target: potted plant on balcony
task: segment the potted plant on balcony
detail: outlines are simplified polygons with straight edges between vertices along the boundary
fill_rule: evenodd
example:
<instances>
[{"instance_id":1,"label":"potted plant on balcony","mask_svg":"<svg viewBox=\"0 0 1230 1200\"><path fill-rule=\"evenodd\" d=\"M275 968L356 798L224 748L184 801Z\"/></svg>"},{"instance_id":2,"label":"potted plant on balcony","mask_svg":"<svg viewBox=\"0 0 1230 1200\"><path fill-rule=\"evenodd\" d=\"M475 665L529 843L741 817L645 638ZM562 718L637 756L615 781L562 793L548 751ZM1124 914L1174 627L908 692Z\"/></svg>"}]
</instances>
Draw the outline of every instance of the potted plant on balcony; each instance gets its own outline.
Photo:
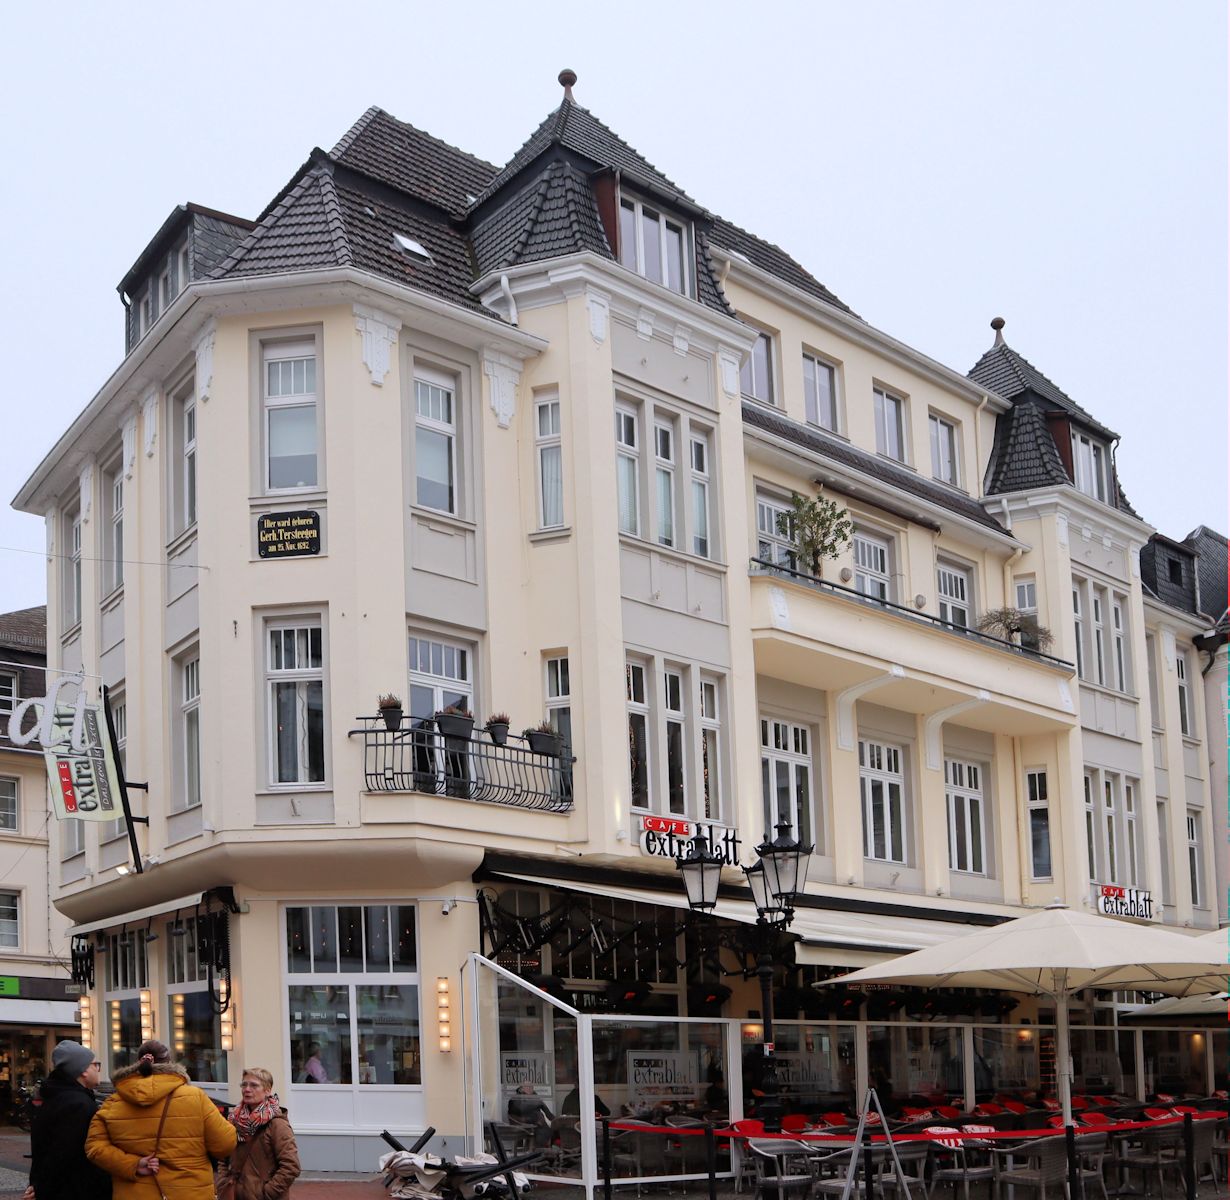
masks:
<instances>
[{"instance_id":1,"label":"potted plant on balcony","mask_svg":"<svg viewBox=\"0 0 1230 1200\"><path fill-rule=\"evenodd\" d=\"M557 757L561 754L562 744L560 735L549 722L543 721L538 727L524 729L523 735L529 743L531 751L540 755Z\"/></svg>"},{"instance_id":2,"label":"potted plant on balcony","mask_svg":"<svg viewBox=\"0 0 1230 1200\"><path fill-rule=\"evenodd\" d=\"M497 713L488 717L485 727L493 744L501 747L506 744L510 726L510 717L505 713Z\"/></svg>"},{"instance_id":3,"label":"potted plant on balcony","mask_svg":"<svg viewBox=\"0 0 1230 1200\"><path fill-rule=\"evenodd\" d=\"M379 715L383 718L386 728L390 731L395 731L399 729L404 713L402 702L395 694L383 694L378 697L378 707Z\"/></svg>"},{"instance_id":4,"label":"potted plant on balcony","mask_svg":"<svg viewBox=\"0 0 1230 1200\"><path fill-rule=\"evenodd\" d=\"M1053 643L1053 635L1049 629L1040 625L1035 615L1012 607L1004 607L989 610L982 615L977 625L978 631L1025 648L1045 652Z\"/></svg>"},{"instance_id":5,"label":"potted plant on balcony","mask_svg":"<svg viewBox=\"0 0 1230 1200\"><path fill-rule=\"evenodd\" d=\"M790 511L778 515L776 519L777 532L793 543L797 557L797 569L816 578L822 578L822 559L834 558L851 539L853 526L846 509L821 495L809 498L792 491Z\"/></svg>"},{"instance_id":6,"label":"potted plant on balcony","mask_svg":"<svg viewBox=\"0 0 1230 1200\"><path fill-rule=\"evenodd\" d=\"M438 730L445 738L461 740L470 740L474 724L474 714L462 705L449 705L444 709L436 712L435 719Z\"/></svg>"}]
</instances>

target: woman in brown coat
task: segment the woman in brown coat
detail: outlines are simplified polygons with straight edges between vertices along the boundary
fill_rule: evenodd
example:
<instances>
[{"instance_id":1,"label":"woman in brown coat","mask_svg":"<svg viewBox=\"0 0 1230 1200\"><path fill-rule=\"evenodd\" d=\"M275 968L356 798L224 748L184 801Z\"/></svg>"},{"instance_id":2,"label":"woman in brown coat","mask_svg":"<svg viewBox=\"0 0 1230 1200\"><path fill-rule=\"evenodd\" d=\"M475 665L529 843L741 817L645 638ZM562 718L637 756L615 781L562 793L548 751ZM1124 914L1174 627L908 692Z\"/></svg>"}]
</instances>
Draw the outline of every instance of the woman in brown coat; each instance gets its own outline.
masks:
<instances>
[{"instance_id":1,"label":"woman in brown coat","mask_svg":"<svg viewBox=\"0 0 1230 1200\"><path fill-rule=\"evenodd\" d=\"M301 1172L293 1131L273 1089L273 1076L265 1068L245 1068L241 1080L241 1103L232 1110L229 1118L238 1133L238 1146L218 1175L218 1195L223 1200L279 1200L289 1192L291 1185Z\"/></svg>"}]
</instances>

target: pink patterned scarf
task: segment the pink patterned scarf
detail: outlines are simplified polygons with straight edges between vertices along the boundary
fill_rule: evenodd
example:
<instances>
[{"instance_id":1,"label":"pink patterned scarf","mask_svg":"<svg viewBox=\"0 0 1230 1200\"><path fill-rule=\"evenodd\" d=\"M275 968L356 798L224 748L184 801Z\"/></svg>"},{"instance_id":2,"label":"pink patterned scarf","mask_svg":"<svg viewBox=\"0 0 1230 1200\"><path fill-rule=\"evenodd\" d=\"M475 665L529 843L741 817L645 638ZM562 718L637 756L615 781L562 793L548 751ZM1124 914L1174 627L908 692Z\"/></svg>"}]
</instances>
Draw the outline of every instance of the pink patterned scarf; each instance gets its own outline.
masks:
<instances>
[{"instance_id":1,"label":"pink patterned scarf","mask_svg":"<svg viewBox=\"0 0 1230 1200\"><path fill-rule=\"evenodd\" d=\"M248 1141L276 1116L280 1115L281 1109L279 1098L276 1094L271 1094L257 1105L251 1107L243 1103L233 1108L229 1115L229 1121L237 1128L239 1142Z\"/></svg>"}]
</instances>

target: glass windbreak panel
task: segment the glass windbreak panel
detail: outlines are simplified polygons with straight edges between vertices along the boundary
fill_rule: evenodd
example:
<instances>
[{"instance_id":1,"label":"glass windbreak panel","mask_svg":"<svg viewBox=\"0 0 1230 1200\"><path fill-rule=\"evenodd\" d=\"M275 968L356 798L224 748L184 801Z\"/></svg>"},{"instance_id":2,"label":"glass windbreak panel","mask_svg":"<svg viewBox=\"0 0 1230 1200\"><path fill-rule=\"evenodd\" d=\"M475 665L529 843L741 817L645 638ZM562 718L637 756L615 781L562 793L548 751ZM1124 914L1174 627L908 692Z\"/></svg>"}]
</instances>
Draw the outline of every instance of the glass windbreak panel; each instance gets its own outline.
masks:
<instances>
[{"instance_id":1,"label":"glass windbreak panel","mask_svg":"<svg viewBox=\"0 0 1230 1200\"><path fill-rule=\"evenodd\" d=\"M1056 1054L1054 1030L1046 1026L1022 1026L1018 1027L974 1028L975 1088L977 1099L990 1099L998 1093L1021 1097L1028 1092L1031 1101L1043 1086L1049 1092L1054 1091Z\"/></svg>"},{"instance_id":2,"label":"glass windbreak panel","mask_svg":"<svg viewBox=\"0 0 1230 1200\"><path fill-rule=\"evenodd\" d=\"M1142 1030L1146 1094L1160 1093L1180 1096L1188 1094L1202 1096L1207 1094L1206 1073L1207 1069L1208 1035L1206 1031L1146 1029Z\"/></svg>"},{"instance_id":3,"label":"glass windbreak panel","mask_svg":"<svg viewBox=\"0 0 1230 1200\"><path fill-rule=\"evenodd\" d=\"M209 991L195 991L186 993L173 993L169 997L174 1058L187 1072L193 1083L226 1083L228 1078L226 1053L220 1047L220 1023L213 1007L213 1000Z\"/></svg>"},{"instance_id":4,"label":"glass windbreak panel","mask_svg":"<svg viewBox=\"0 0 1230 1200\"><path fill-rule=\"evenodd\" d=\"M1117 1031L1117 1047L1118 1067L1122 1084L1121 1093L1129 1097L1139 1096L1136 1069L1136 1031L1131 1029ZM1223 1054L1230 1049L1230 1045L1223 1041ZM1225 1065L1222 1069L1222 1077L1225 1078ZM1218 1046L1215 1040L1214 1047ZM1221 1087L1227 1086L1220 1083Z\"/></svg>"},{"instance_id":5,"label":"glass windbreak panel","mask_svg":"<svg viewBox=\"0 0 1230 1200\"><path fill-rule=\"evenodd\" d=\"M1108 1028L1073 1027L1070 1031L1074 1077L1072 1090L1094 1095L1123 1094L1125 1090L1115 1030Z\"/></svg>"},{"instance_id":6,"label":"glass windbreak panel","mask_svg":"<svg viewBox=\"0 0 1230 1200\"><path fill-rule=\"evenodd\" d=\"M856 1052L857 1026L845 1024L801 1024L774 1022L774 1031L779 1085L786 1113L807 1113L848 1110L856 1107ZM745 1047L744 1066L745 1110L756 1104L748 1081L749 1068L754 1079L759 1076L763 1057L761 1042Z\"/></svg>"},{"instance_id":7,"label":"glass windbreak panel","mask_svg":"<svg viewBox=\"0 0 1230 1200\"><path fill-rule=\"evenodd\" d=\"M1214 1071L1214 1091L1225 1091L1230 1090L1230 1031L1224 1030L1211 1030L1210 1037L1213 1057Z\"/></svg>"},{"instance_id":8,"label":"glass windbreak panel","mask_svg":"<svg viewBox=\"0 0 1230 1200\"><path fill-rule=\"evenodd\" d=\"M293 1083L348 1084L352 1083L349 986L292 986L288 988L291 1054L292 1063L291 1078Z\"/></svg>"},{"instance_id":9,"label":"glass windbreak panel","mask_svg":"<svg viewBox=\"0 0 1230 1200\"><path fill-rule=\"evenodd\" d=\"M421 1056L417 985L360 985L354 988L359 1059L359 1084L387 1084L416 1085L421 1083Z\"/></svg>"},{"instance_id":10,"label":"glass windbreak panel","mask_svg":"<svg viewBox=\"0 0 1230 1200\"><path fill-rule=\"evenodd\" d=\"M905 1024L868 1025L868 1062L869 1084L874 1087L886 1111L908 1105L922 1107L953 1102L962 1105L964 1097L964 1072L962 1050L962 1028L958 1026Z\"/></svg>"}]
</instances>

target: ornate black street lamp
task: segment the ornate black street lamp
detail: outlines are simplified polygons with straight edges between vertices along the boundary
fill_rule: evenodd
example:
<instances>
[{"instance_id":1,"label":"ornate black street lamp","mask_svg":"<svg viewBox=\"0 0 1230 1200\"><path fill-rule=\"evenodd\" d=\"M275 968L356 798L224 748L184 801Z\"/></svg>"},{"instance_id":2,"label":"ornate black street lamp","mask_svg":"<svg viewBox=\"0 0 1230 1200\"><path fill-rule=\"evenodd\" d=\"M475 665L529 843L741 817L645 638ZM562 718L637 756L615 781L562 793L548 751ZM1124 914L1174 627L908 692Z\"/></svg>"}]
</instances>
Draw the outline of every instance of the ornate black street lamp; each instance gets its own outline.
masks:
<instances>
[{"instance_id":1,"label":"ornate black street lamp","mask_svg":"<svg viewBox=\"0 0 1230 1200\"><path fill-rule=\"evenodd\" d=\"M779 1132L782 1113L774 1053L773 1016L773 984L776 948L780 935L793 921L795 897L803 891L813 845L805 845L792 835L789 822L782 822L777 825L777 836L770 841L767 832L763 843L755 848L759 860L743 868L757 912L756 935L757 974L761 986L764 1039L764 1060L760 1083L763 1098L757 1110L767 1132ZM689 855L676 861L683 876L689 905L694 912L709 912L715 907L722 857L710 851L707 840L698 833L691 844Z\"/></svg>"}]
</instances>

